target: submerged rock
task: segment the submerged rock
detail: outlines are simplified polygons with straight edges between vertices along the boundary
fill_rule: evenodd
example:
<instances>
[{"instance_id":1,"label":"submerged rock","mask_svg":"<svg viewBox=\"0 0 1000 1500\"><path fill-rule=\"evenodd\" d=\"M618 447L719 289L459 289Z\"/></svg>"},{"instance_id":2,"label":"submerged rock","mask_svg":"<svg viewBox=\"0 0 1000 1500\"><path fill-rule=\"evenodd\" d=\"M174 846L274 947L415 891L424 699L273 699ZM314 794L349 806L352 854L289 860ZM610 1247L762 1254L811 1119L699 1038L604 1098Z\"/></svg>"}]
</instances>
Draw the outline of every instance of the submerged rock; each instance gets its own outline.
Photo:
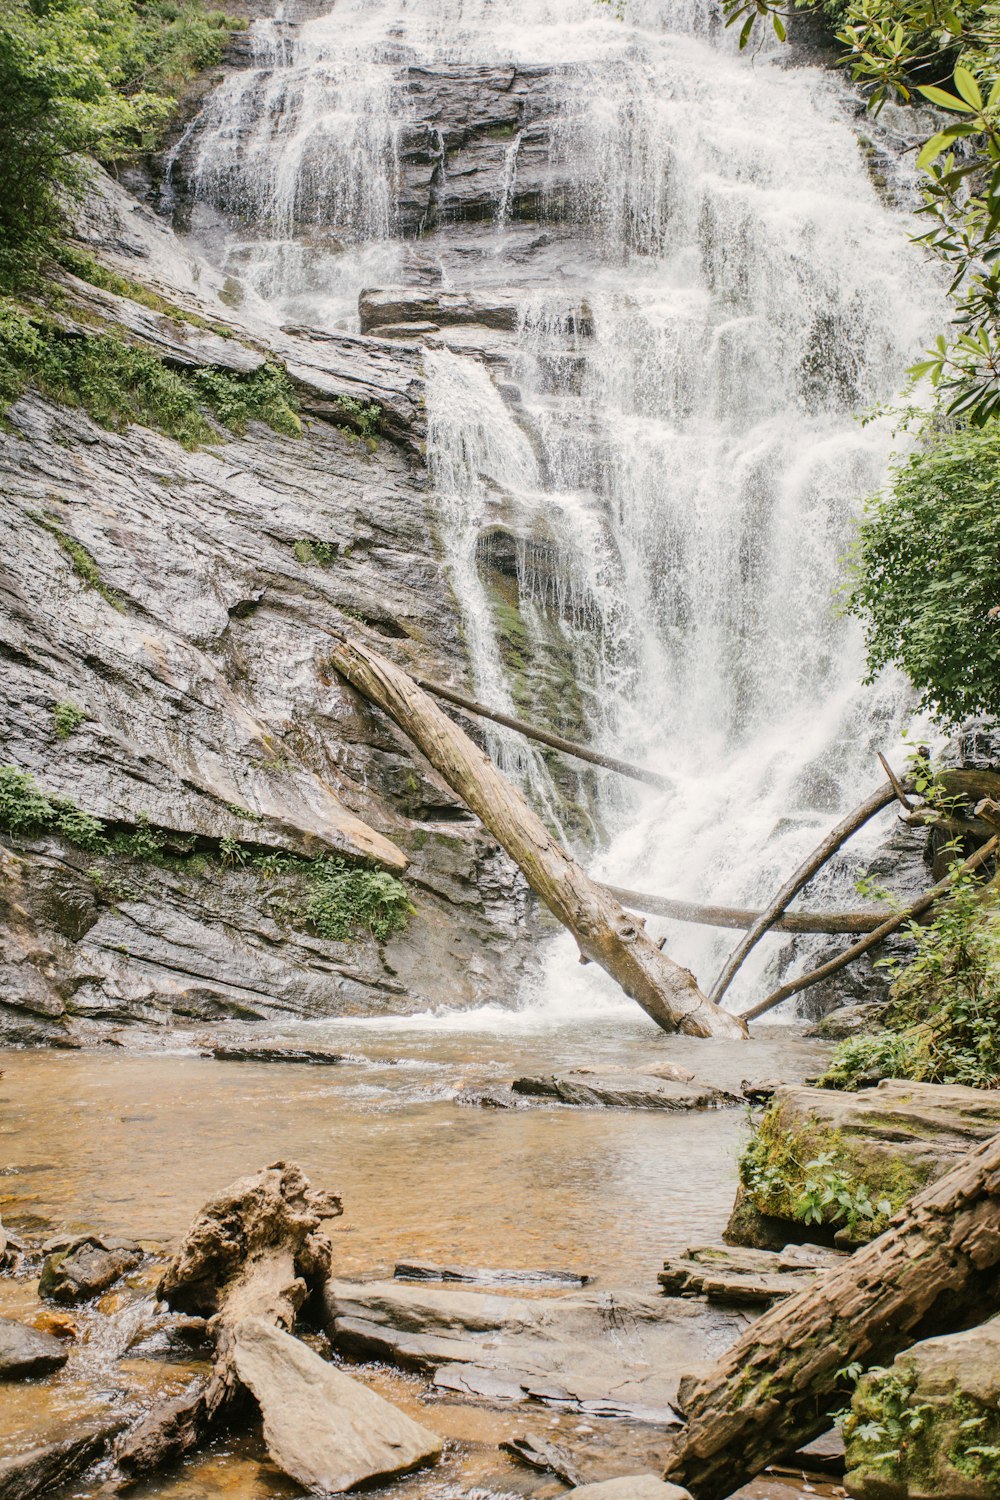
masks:
<instances>
[{"instance_id":1,"label":"submerged rock","mask_svg":"<svg viewBox=\"0 0 1000 1500\"><path fill-rule=\"evenodd\" d=\"M693 1302L618 1292L588 1293L530 1299L387 1282L359 1283L331 1281L324 1291L328 1328L336 1348L363 1358L388 1359L406 1367L430 1372L435 1386L464 1394L517 1402L532 1399L595 1416L618 1417L667 1427L679 1421L674 1408L681 1373L694 1364L724 1351L746 1324L744 1315L708 1309Z\"/></svg>"},{"instance_id":2,"label":"submerged rock","mask_svg":"<svg viewBox=\"0 0 1000 1500\"><path fill-rule=\"evenodd\" d=\"M112 1286L120 1277L140 1264L144 1257L142 1247L132 1241L104 1239L91 1235L77 1238L64 1245L56 1246L46 1258L39 1283L39 1295L59 1303L71 1304L91 1299Z\"/></svg>"},{"instance_id":3,"label":"submerged rock","mask_svg":"<svg viewBox=\"0 0 1000 1500\"><path fill-rule=\"evenodd\" d=\"M50 1494L69 1483L105 1455L110 1442L124 1424L124 1419L117 1418L77 1424L67 1427L63 1435L35 1448L0 1459L0 1500L30 1500Z\"/></svg>"},{"instance_id":4,"label":"submerged rock","mask_svg":"<svg viewBox=\"0 0 1000 1500\"><path fill-rule=\"evenodd\" d=\"M546 1287L582 1287L594 1279L589 1275L565 1271L476 1268L465 1268L420 1262L399 1262L394 1269L394 1278L403 1281L477 1284L483 1286Z\"/></svg>"},{"instance_id":5,"label":"submerged rock","mask_svg":"<svg viewBox=\"0 0 1000 1500\"><path fill-rule=\"evenodd\" d=\"M967 1331L922 1341L899 1355L889 1370L872 1370L859 1381L845 1427L848 1494L859 1500L994 1500L1000 1492L1000 1318Z\"/></svg>"},{"instance_id":6,"label":"submerged rock","mask_svg":"<svg viewBox=\"0 0 1000 1500\"><path fill-rule=\"evenodd\" d=\"M718 1108L735 1103L734 1097L689 1075L685 1081L652 1073L618 1073L613 1070L598 1073L580 1069L561 1075L541 1077L522 1077L514 1080L511 1091L518 1096L553 1100L558 1103L588 1107L676 1110Z\"/></svg>"},{"instance_id":7,"label":"submerged rock","mask_svg":"<svg viewBox=\"0 0 1000 1500\"><path fill-rule=\"evenodd\" d=\"M25 1379L49 1374L66 1364L67 1353L58 1340L49 1334L8 1319L0 1319L0 1381Z\"/></svg>"},{"instance_id":8,"label":"submerged rock","mask_svg":"<svg viewBox=\"0 0 1000 1500\"><path fill-rule=\"evenodd\" d=\"M265 1063L292 1063L316 1065L337 1065L350 1060L345 1054L337 1053L329 1049L292 1047L279 1045L245 1046L228 1044L210 1047L203 1055L222 1061Z\"/></svg>"},{"instance_id":9,"label":"submerged rock","mask_svg":"<svg viewBox=\"0 0 1000 1500\"><path fill-rule=\"evenodd\" d=\"M312 1492L332 1493L352 1490L368 1481L392 1479L440 1456L443 1439L417 1423L365 1385L327 1363L299 1340L259 1319L247 1319L236 1328L233 1357L238 1378L251 1391L261 1409L265 1444L276 1466Z\"/></svg>"}]
</instances>

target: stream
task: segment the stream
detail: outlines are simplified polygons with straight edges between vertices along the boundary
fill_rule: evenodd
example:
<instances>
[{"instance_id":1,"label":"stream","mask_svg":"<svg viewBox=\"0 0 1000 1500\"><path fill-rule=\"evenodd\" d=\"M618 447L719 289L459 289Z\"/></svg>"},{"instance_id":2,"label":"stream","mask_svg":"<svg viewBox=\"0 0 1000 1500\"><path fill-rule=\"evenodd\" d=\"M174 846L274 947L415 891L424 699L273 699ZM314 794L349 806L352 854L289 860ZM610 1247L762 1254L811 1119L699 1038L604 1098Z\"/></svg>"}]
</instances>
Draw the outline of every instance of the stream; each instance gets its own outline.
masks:
<instances>
[{"instance_id":1,"label":"stream","mask_svg":"<svg viewBox=\"0 0 1000 1500\"><path fill-rule=\"evenodd\" d=\"M454 1097L461 1089L581 1064L629 1068L667 1060L697 1069L706 1080L735 1090L745 1076L799 1079L821 1065L829 1047L777 1026L746 1045L664 1036L641 1017L593 1021L583 1042L578 1025L523 1015L519 1024L481 1014L455 1027L444 1017L215 1031L210 1039L333 1047L357 1059L334 1067L220 1062L198 1055L199 1038L176 1034L169 1054L137 1044L94 1052L10 1051L0 1054L0 1214L8 1228L40 1240L62 1230L135 1237L161 1262L202 1204L232 1180L278 1158L298 1161L314 1183L340 1191L346 1212L333 1226L336 1275L362 1279L389 1276L400 1259L505 1269L558 1270L594 1276L594 1289L652 1291L665 1254L719 1238L732 1204L746 1114L739 1108L693 1113L539 1107L506 1111L463 1105ZM378 1492L402 1500L491 1500L546 1493L541 1476L496 1452L500 1440L529 1431L565 1441L608 1475L655 1467L664 1436L658 1428L521 1406L450 1400L426 1391L425 1381L383 1367L363 1366L362 1377L451 1440L443 1466ZM202 1366L167 1343L168 1316L149 1334L156 1270L147 1265L91 1308L67 1310L79 1334L64 1372L46 1381L6 1387L0 1409L0 1455L44 1440L70 1419L103 1411L135 1415L157 1397L184 1389ZM219 1495L253 1500L299 1493L270 1466L256 1442L237 1436L134 1493L185 1500ZM0 1315L30 1320L42 1313L33 1278L0 1278ZM747 1493L782 1499L809 1492L777 1479ZM72 1491L81 1498L99 1492L95 1483Z\"/></svg>"}]
</instances>

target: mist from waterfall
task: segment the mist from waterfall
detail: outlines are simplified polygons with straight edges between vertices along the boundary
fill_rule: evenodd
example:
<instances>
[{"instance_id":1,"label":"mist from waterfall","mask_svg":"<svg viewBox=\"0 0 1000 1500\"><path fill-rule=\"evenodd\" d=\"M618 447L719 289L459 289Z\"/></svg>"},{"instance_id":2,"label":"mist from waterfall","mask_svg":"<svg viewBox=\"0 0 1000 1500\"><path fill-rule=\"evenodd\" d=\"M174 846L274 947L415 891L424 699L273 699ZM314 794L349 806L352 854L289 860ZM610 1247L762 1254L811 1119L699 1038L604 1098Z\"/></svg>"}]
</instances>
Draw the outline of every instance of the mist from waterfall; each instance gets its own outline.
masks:
<instances>
[{"instance_id":1,"label":"mist from waterfall","mask_svg":"<svg viewBox=\"0 0 1000 1500\"><path fill-rule=\"evenodd\" d=\"M592 0L345 0L289 37L281 21L258 24L258 67L230 77L207 104L192 178L198 199L248 226L228 256L283 318L351 328L359 289L406 280L395 202L399 134L410 110L401 68L506 63L552 66L558 103L549 154L570 189L561 213L577 228L553 281L511 264L509 229L521 138L511 139L497 183L491 247L474 262L474 286L521 288L519 326L503 362L444 347L427 352L428 462L446 559L464 619L476 692L508 712L514 703L476 550L483 528L500 519L517 539L520 612L554 615L587 705L591 743L662 772L674 789L642 792L602 775L597 795L608 842L589 868L614 883L680 897L754 906L767 897L833 822L880 779L875 752L895 747L909 712L907 688L891 674L866 687L858 629L839 615L833 596L861 498L881 484L894 441L887 420L859 423L858 414L898 393L906 367L941 320L941 292L909 237L904 168L888 194L873 182L855 128L859 106L839 77L791 62L782 48L740 56L710 0L628 0L624 19ZM572 941L553 942L537 1003L568 1014L625 1004L596 966L579 970ZM650 920L649 927L707 986L735 935ZM539 757L509 736L495 736L496 754L555 825L559 806ZM730 993L736 1009L788 964L791 946L775 936L761 946ZM850 860L810 900L852 904ZM441 259L441 285L457 285L454 260ZM816 945L798 940L792 962L804 965ZM859 843L855 864L879 834L875 827ZM556 563L539 570L537 540Z\"/></svg>"}]
</instances>

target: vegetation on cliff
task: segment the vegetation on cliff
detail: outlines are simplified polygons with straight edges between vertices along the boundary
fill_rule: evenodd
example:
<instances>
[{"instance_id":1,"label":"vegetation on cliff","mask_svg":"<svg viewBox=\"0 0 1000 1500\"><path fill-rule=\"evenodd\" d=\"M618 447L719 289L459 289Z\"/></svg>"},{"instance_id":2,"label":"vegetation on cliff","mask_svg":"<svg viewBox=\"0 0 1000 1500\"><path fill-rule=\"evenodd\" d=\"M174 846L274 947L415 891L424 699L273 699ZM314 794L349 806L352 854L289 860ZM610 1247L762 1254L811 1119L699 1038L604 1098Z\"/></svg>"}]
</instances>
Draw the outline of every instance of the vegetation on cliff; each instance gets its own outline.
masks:
<instances>
[{"instance_id":1,"label":"vegetation on cliff","mask_svg":"<svg viewBox=\"0 0 1000 1500\"><path fill-rule=\"evenodd\" d=\"M63 233L73 200L84 189L91 157L110 164L150 148L172 111L177 90L193 73L219 60L228 31L242 23L195 0L7 0L0 14L0 181L0 289L11 289L35 278Z\"/></svg>"}]
</instances>

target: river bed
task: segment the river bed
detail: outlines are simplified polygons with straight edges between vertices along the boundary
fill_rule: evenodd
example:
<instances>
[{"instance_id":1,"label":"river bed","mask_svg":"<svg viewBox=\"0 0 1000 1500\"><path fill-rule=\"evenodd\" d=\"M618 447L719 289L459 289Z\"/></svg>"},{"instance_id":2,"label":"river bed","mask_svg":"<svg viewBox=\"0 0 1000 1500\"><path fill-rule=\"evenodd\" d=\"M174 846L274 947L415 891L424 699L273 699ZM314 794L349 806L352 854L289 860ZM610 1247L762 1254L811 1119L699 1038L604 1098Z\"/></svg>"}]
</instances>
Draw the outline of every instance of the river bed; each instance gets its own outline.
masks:
<instances>
[{"instance_id":1,"label":"river bed","mask_svg":"<svg viewBox=\"0 0 1000 1500\"><path fill-rule=\"evenodd\" d=\"M592 1017L587 1024L513 1025L507 1020L346 1022L240 1029L238 1039L331 1047L356 1059L333 1067L219 1061L199 1055L200 1046L238 1037L236 1031L172 1034L170 1049L123 1034L126 1046L92 1051L11 1051L0 1054L0 1214L9 1228L38 1238L67 1229L133 1237L161 1256L175 1245L202 1204L236 1178L278 1159L298 1161L315 1184L341 1192L345 1214L333 1227L336 1274L354 1279L389 1275L400 1258L510 1269L558 1269L592 1275L597 1288L653 1291L664 1254L719 1237L731 1207L747 1117L737 1108L688 1114L539 1106L514 1110L481 1109L455 1101L460 1089L580 1065L623 1068L670 1060L733 1090L746 1078L798 1079L816 1070L828 1049L784 1026L743 1045L663 1036L641 1018ZM558 1494L562 1488L496 1452L499 1440L526 1431L545 1432L586 1453L598 1475L656 1467L663 1431L523 1406L507 1409L431 1397L419 1378L366 1365L363 1377L450 1439L444 1464L380 1492L413 1500ZM154 1339L128 1351L129 1320L138 1317L135 1299L156 1284L149 1267L131 1279L132 1292L108 1294L97 1311L73 1312L80 1335L65 1371L50 1382L7 1388L0 1418L0 1456L44 1438L52 1425L96 1408L132 1413L167 1391L181 1390L200 1369L196 1361L167 1361ZM247 1500L298 1493L266 1461L253 1439L228 1441L174 1475L155 1479L136 1493L184 1499L225 1495ZM0 1278L0 1314L28 1318L41 1313L32 1280ZM760 1496L806 1493L769 1477Z\"/></svg>"}]
</instances>

